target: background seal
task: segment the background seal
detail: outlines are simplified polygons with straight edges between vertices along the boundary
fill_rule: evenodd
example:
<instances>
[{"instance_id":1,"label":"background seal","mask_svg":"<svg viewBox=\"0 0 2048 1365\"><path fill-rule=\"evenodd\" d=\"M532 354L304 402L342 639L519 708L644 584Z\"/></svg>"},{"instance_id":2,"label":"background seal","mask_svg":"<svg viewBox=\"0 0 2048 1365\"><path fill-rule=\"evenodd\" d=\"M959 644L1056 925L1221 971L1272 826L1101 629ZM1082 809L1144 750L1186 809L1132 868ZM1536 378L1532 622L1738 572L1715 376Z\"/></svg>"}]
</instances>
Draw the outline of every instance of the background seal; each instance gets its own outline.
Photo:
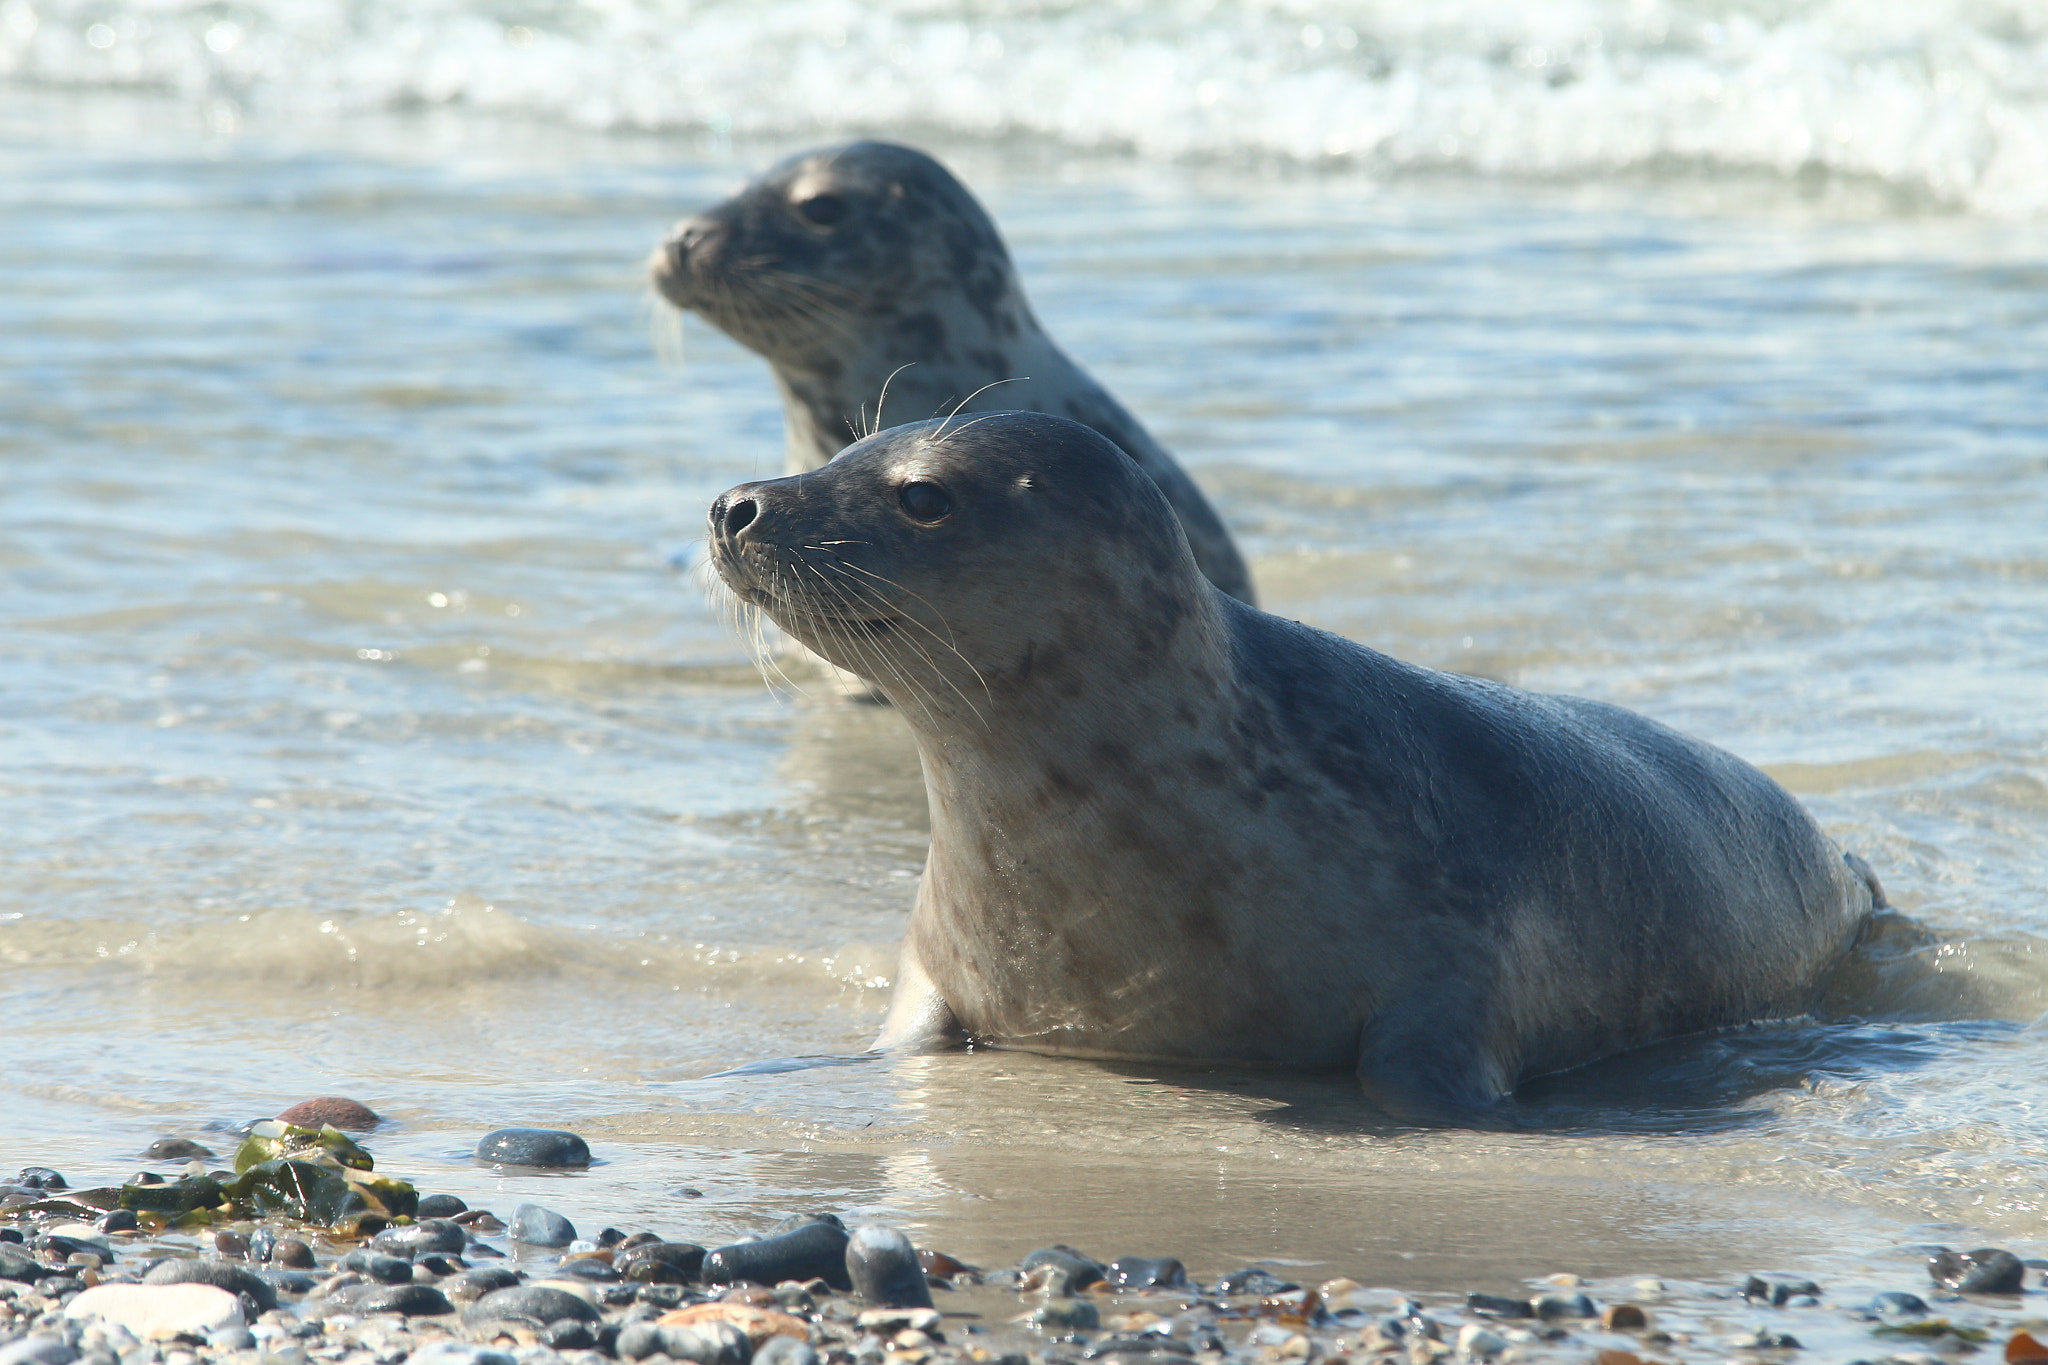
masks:
<instances>
[{"instance_id":1,"label":"background seal","mask_svg":"<svg viewBox=\"0 0 2048 1365\"><path fill-rule=\"evenodd\" d=\"M1809 1011L1883 896L1866 866L1842 856L1788 792L1742 760L1617 707L1424 669L1238 603L1202 581L1165 499L1133 463L1093 430L1053 417L1020 413L898 428L861 442L822 470L735 487L711 508L712 560L728 585L802 643L881 688L914 730L926 778L933 834L882 1045L928 1047L959 1040L1100 1057L1355 1069L1369 1096L1400 1115L1456 1115L1492 1106L1522 1081L1662 1038ZM1013 591L1018 564L1031 565L1036 591Z\"/></svg>"},{"instance_id":2,"label":"background seal","mask_svg":"<svg viewBox=\"0 0 2048 1365\"><path fill-rule=\"evenodd\" d=\"M1201 570L1216 586L1246 602L1255 600L1249 572L1221 519L1186 472L1116 400L1052 342L1026 301L1005 244L985 210L946 168L922 151L886 142L866 141L799 154L781 162L730 199L679 224L649 262L654 285L670 303L700 315L769 361L784 401L789 472L818 468L853 440L892 421L968 412L1022 409L1060 414L1096 429L1128 453L1157 483L1181 521Z\"/></svg>"}]
</instances>

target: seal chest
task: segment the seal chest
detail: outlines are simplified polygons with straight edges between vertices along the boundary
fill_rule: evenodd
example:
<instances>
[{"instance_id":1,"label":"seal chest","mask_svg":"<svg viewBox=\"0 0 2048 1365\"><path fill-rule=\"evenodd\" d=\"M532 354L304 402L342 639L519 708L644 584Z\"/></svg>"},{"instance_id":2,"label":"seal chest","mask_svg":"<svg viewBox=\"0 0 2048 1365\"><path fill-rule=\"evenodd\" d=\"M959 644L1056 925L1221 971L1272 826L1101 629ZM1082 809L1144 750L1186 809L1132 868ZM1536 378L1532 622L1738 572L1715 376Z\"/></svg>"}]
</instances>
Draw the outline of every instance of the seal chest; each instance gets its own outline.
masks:
<instances>
[{"instance_id":1,"label":"seal chest","mask_svg":"<svg viewBox=\"0 0 2048 1365\"><path fill-rule=\"evenodd\" d=\"M1244 605L1207 584L1160 489L1117 447L1084 425L1039 414L1009 413L896 428L858 443L821 470L734 488L712 506L713 563L732 590L826 660L863 676L899 706L919 745L932 813L933 846L906 938L884 1046L927 1047L963 1040L1093 1056L1355 1068L1367 1092L1398 1113L1437 1114L1491 1105L1524 1080L1664 1037L1809 1010L1878 898L1791 797L1757 769L1620 708L1426 670ZM1014 589L1019 563L1033 567L1031 591Z\"/></svg>"},{"instance_id":2,"label":"seal chest","mask_svg":"<svg viewBox=\"0 0 2048 1365\"><path fill-rule=\"evenodd\" d=\"M890 420L1011 408L1053 413L1091 425L1135 459L1159 486L1182 523L1201 569L1222 590L1250 603L1254 594L1249 573L1223 522L1185 471L1113 397L1059 349L1036 321L996 226L973 196L937 160L912 148L870 140L787 158L727 201L679 224L649 263L654 285L670 303L701 316L769 361L784 402L789 473L819 468L853 440Z\"/></svg>"}]
</instances>

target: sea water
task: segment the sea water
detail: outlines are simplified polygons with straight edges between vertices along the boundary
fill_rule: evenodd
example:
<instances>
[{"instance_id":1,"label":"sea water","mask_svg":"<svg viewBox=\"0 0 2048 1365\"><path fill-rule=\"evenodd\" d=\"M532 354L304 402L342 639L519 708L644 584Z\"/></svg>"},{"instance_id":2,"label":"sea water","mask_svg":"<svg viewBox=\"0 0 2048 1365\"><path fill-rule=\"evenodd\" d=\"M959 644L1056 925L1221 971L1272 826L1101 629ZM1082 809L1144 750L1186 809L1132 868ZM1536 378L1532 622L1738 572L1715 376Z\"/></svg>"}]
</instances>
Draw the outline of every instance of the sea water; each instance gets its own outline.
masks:
<instances>
[{"instance_id":1,"label":"sea water","mask_svg":"<svg viewBox=\"0 0 2048 1365\"><path fill-rule=\"evenodd\" d=\"M2044 19L2025 5L1048 3L130 4L5 0L0 18L0 993L0 1160L107 1182L172 1131L229 1149L231 1125L317 1092L354 1095L385 1114L379 1166L433 1188L711 1242L811 1208L880 1215L963 1257L1001 1263L1054 1239L1100 1254L1176 1254L1205 1275L1254 1257L1417 1288L1505 1287L1542 1271L1720 1276L1774 1266L1883 1280L1929 1241L2048 1252L2048 277ZM993 1052L868 1062L927 835L915 758L893 713L768 687L691 566L711 497L781 466L780 410L761 361L651 298L641 264L668 226L786 152L855 132L915 139L947 157L1003 224L1040 317L1202 481L1249 554L1267 606L1411 660L1628 705L1765 765L1925 928L1868 950L1819 1017L1671 1044L1533 1087L1512 1132L1412 1131L1382 1121L1338 1078L1117 1067ZM574 1177L503 1176L468 1160L479 1134L515 1122L583 1132L601 1163Z\"/></svg>"}]
</instances>

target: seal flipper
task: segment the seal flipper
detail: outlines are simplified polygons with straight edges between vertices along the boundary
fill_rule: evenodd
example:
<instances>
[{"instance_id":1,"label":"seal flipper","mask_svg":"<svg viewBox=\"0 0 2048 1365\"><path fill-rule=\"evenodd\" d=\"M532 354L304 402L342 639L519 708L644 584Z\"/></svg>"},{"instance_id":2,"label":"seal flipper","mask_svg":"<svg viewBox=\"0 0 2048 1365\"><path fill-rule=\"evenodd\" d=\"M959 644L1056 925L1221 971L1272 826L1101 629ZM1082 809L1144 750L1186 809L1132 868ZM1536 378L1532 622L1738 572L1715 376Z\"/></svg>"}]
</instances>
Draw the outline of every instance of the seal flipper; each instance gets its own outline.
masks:
<instances>
[{"instance_id":1,"label":"seal flipper","mask_svg":"<svg viewBox=\"0 0 2048 1365\"><path fill-rule=\"evenodd\" d=\"M1492 1113L1513 1089L1509 1079L1487 1054L1469 1017L1446 1018L1445 1002L1439 997L1428 1002L1404 1001L1375 1015L1362 1029L1356 1071L1364 1097L1396 1119L1427 1124L1466 1123Z\"/></svg>"},{"instance_id":2,"label":"seal flipper","mask_svg":"<svg viewBox=\"0 0 2048 1365\"><path fill-rule=\"evenodd\" d=\"M966 1039L964 1030L907 941L900 954L889 1011L882 1030L873 1047L877 1050L917 1052L943 1051L963 1045Z\"/></svg>"},{"instance_id":3,"label":"seal flipper","mask_svg":"<svg viewBox=\"0 0 2048 1365\"><path fill-rule=\"evenodd\" d=\"M1858 854L1845 851L1842 855L1844 861L1862 881L1870 894L1872 913L1888 910L1890 906L1878 877L1869 863Z\"/></svg>"}]
</instances>

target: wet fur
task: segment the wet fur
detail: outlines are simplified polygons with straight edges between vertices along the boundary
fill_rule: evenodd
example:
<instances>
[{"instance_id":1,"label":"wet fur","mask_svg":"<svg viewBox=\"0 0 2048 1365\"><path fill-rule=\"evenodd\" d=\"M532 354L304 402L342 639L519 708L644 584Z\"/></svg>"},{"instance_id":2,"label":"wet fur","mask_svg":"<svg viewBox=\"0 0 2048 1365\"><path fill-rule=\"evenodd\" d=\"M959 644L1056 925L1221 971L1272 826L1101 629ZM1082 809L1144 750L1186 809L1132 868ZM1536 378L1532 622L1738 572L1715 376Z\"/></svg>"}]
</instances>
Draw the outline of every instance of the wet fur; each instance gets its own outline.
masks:
<instances>
[{"instance_id":1,"label":"wet fur","mask_svg":"<svg viewBox=\"0 0 2048 1365\"><path fill-rule=\"evenodd\" d=\"M1184 470L1111 395L1058 349L1031 312L998 229L968 191L938 161L914 149L881 142L861 142L795 156L773 168L732 198L680 224L650 262L654 284L673 305L696 312L769 361L785 405L788 472L820 468L848 443L886 425L955 411L1028 410L1059 414L1093 427L1130 454L1161 487L1186 529L1200 568L1217 586L1247 602L1254 600L1250 574L1220 518ZM850 208L845 219L828 227L806 220L797 205L828 194Z\"/></svg>"},{"instance_id":2,"label":"wet fur","mask_svg":"<svg viewBox=\"0 0 2048 1365\"><path fill-rule=\"evenodd\" d=\"M1881 895L1776 782L1729 754L1616 707L1435 672L1243 605L1204 583L1166 503L1132 463L1092 431L1050 417L1010 414L896 429L861 443L819 472L737 487L713 507L713 564L736 592L831 662L862 674L898 704L917 738L934 830L884 1044L927 1047L958 1039L1091 1056L1355 1068L1367 1091L1400 1114L1462 1113L1493 1104L1522 1081L1662 1038L1809 1010ZM897 506L908 479L938 481L954 502L946 522L920 527ZM1015 589L1017 564L1033 566L1028 592Z\"/></svg>"}]
</instances>

